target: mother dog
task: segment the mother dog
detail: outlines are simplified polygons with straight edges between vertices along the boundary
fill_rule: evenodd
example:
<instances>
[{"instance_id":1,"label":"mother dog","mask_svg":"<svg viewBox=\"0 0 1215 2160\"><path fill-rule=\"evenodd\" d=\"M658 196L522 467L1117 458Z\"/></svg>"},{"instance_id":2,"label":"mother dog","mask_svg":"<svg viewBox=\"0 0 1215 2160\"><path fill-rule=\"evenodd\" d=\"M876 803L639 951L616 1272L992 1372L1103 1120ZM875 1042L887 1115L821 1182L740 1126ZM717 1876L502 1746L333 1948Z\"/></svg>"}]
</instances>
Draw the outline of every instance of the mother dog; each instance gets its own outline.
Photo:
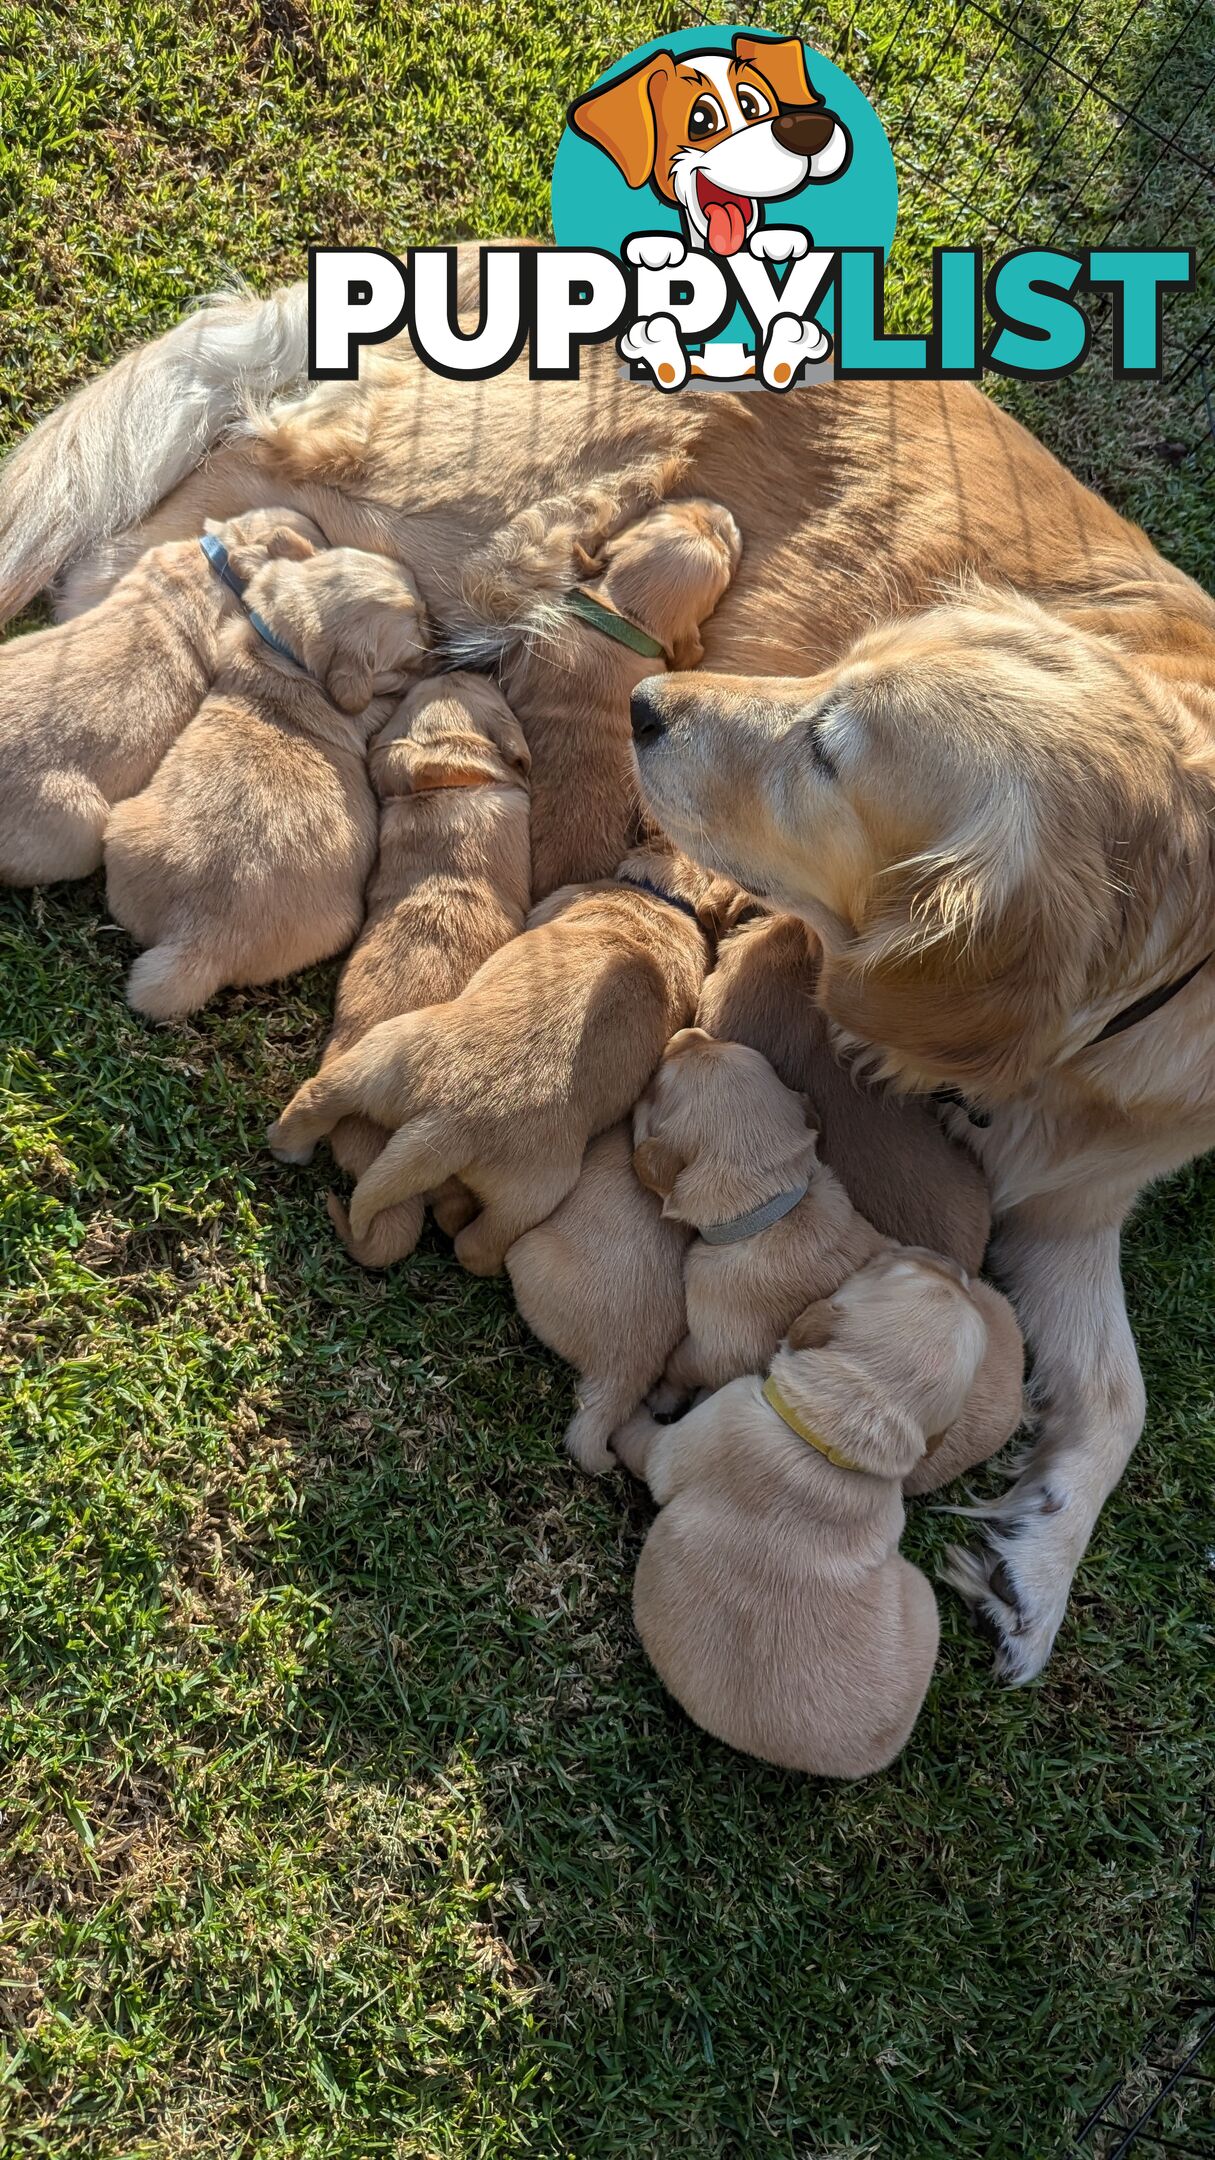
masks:
<instances>
[{"instance_id":1,"label":"mother dog","mask_svg":"<svg viewBox=\"0 0 1215 2160\"><path fill-rule=\"evenodd\" d=\"M992 1113L980 1140L998 1190L1001 1260L1033 1349L1043 1418L1032 1453L959 1581L998 1633L1001 1671L1023 1681L1045 1663L1095 1519L1140 1434L1145 1399L1119 1280L1119 1225L1143 1184L1215 1143L1215 967L1195 967L1215 946L1215 604L971 385L826 384L793 396L662 393L621 380L611 351L587 353L581 383L531 383L524 369L469 385L428 374L404 342L366 353L360 382L306 387L306 296L295 290L205 309L106 373L36 429L0 474L0 617L75 564L60 591L65 610L84 606L148 545L256 505L288 504L314 517L333 541L376 546L409 562L439 628L460 625L460 587L470 556L529 503L563 497L590 539L615 517L669 492L703 494L732 508L746 540L745 570L705 630L713 673L781 682L679 680L641 711L642 769L654 801L688 848L812 915L828 936L827 1009L905 1084L954 1087ZM463 291L475 307L477 251L467 250ZM246 422L244 410L295 390L267 415Z\"/></svg>"}]
</instances>

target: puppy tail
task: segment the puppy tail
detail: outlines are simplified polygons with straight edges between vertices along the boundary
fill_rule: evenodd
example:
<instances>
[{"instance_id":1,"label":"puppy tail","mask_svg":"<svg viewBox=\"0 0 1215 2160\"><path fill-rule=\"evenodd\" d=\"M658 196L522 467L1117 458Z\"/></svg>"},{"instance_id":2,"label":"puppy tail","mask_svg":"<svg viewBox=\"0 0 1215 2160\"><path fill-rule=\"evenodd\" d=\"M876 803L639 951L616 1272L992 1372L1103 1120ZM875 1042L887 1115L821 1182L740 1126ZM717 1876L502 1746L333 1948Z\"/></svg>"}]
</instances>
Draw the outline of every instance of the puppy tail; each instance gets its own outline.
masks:
<instances>
[{"instance_id":1,"label":"puppy tail","mask_svg":"<svg viewBox=\"0 0 1215 2160\"><path fill-rule=\"evenodd\" d=\"M625 1385L617 1377L585 1380L579 1390L579 1406L565 1433L565 1448L572 1458L587 1474L602 1475L616 1467L617 1460L608 1444L613 1434L636 1408L641 1390L635 1386Z\"/></svg>"},{"instance_id":2,"label":"puppy tail","mask_svg":"<svg viewBox=\"0 0 1215 2160\"><path fill-rule=\"evenodd\" d=\"M172 941L151 948L140 955L131 968L127 985L127 999L132 1008L154 1019L166 1021L184 1017L203 1006L224 981L222 970Z\"/></svg>"},{"instance_id":3,"label":"puppy tail","mask_svg":"<svg viewBox=\"0 0 1215 2160\"><path fill-rule=\"evenodd\" d=\"M468 1137L463 1127L447 1118L417 1118L397 1130L358 1182L351 1197L349 1213L351 1235L360 1248L368 1238L376 1219L386 1210L440 1187L468 1161Z\"/></svg>"},{"instance_id":4,"label":"puppy tail","mask_svg":"<svg viewBox=\"0 0 1215 2160\"><path fill-rule=\"evenodd\" d=\"M421 1197L416 1196L385 1209L377 1215L367 1236L361 1241L354 1238L347 1209L336 1193L329 1191L326 1204L330 1219L347 1251L365 1269L383 1269L409 1256L415 1248L424 1222L424 1205Z\"/></svg>"},{"instance_id":5,"label":"puppy tail","mask_svg":"<svg viewBox=\"0 0 1215 2160\"><path fill-rule=\"evenodd\" d=\"M196 467L219 437L254 406L307 376L307 292L298 284L260 300L246 292L218 296L81 388L29 434L0 469L0 624L7 620L76 556L144 516L167 492Z\"/></svg>"}]
</instances>

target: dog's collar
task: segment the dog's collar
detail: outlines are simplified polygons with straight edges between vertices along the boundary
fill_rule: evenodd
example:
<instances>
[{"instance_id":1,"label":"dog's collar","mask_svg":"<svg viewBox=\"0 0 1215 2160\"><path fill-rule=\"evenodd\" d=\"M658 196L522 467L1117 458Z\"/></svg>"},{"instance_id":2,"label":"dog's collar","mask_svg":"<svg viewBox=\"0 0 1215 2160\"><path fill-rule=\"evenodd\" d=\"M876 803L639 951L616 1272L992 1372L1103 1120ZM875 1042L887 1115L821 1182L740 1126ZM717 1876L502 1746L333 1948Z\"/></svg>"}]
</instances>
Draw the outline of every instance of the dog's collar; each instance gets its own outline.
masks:
<instances>
[{"instance_id":1,"label":"dog's collar","mask_svg":"<svg viewBox=\"0 0 1215 2160\"><path fill-rule=\"evenodd\" d=\"M566 604L569 610L590 626L644 657L665 660L668 656L665 647L657 640L581 588L573 588L566 595Z\"/></svg>"},{"instance_id":2,"label":"dog's collar","mask_svg":"<svg viewBox=\"0 0 1215 2160\"><path fill-rule=\"evenodd\" d=\"M1208 963L1213 956L1209 952L1182 975L1170 983L1143 996L1115 1015L1085 1047L1092 1048L1114 1037L1155 1013L1182 991Z\"/></svg>"},{"instance_id":3,"label":"dog's collar","mask_svg":"<svg viewBox=\"0 0 1215 2160\"><path fill-rule=\"evenodd\" d=\"M615 882L626 885L684 913L704 932L704 926L693 903L680 896L669 894L647 879L618 872Z\"/></svg>"},{"instance_id":4,"label":"dog's collar","mask_svg":"<svg viewBox=\"0 0 1215 2160\"><path fill-rule=\"evenodd\" d=\"M217 536L205 533L199 537L200 548L219 580L241 603L248 621L261 640L281 657L305 674L310 672L285 643L276 634L257 611L246 607L244 597L248 582L236 575L231 566L228 550Z\"/></svg>"},{"instance_id":5,"label":"dog's collar","mask_svg":"<svg viewBox=\"0 0 1215 2160\"><path fill-rule=\"evenodd\" d=\"M709 1245L725 1246L748 1239L784 1218L804 1199L809 1189L809 1182L805 1181L798 1186L778 1193L760 1206L731 1219L699 1227L698 1236Z\"/></svg>"},{"instance_id":6,"label":"dog's collar","mask_svg":"<svg viewBox=\"0 0 1215 2160\"><path fill-rule=\"evenodd\" d=\"M803 1422L781 1393L774 1379L770 1375L763 1384L762 1392L765 1400L787 1427L835 1466L847 1472L858 1472L862 1467L835 1449L811 1427Z\"/></svg>"}]
</instances>

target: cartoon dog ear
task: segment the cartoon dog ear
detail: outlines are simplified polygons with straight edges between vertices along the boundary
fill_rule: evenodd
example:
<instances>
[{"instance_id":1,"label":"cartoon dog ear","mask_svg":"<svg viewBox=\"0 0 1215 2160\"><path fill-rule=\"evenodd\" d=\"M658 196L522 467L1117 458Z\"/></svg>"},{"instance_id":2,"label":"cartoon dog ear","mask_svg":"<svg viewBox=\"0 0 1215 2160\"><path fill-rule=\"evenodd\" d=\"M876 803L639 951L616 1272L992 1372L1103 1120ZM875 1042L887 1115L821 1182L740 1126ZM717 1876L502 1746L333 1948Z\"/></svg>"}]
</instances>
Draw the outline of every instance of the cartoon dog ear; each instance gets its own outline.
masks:
<instances>
[{"instance_id":1,"label":"cartoon dog ear","mask_svg":"<svg viewBox=\"0 0 1215 2160\"><path fill-rule=\"evenodd\" d=\"M675 65L672 54L661 53L577 101L569 108L568 121L573 130L602 149L615 163L632 189L644 186L653 175L657 146L657 126L652 94L656 84L673 78Z\"/></svg>"},{"instance_id":2,"label":"cartoon dog ear","mask_svg":"<svg viewBox=\"0 0 1215 2160\"><path fill-rule=\"evenodd\" d=\"M781 107L808 107L822 105L824 101L811 84L806 69L804 49L800 38L760 38L739 34L733 39L733 53L736 60L750 62L771 86Z\"/></svg>"}]
</instances>

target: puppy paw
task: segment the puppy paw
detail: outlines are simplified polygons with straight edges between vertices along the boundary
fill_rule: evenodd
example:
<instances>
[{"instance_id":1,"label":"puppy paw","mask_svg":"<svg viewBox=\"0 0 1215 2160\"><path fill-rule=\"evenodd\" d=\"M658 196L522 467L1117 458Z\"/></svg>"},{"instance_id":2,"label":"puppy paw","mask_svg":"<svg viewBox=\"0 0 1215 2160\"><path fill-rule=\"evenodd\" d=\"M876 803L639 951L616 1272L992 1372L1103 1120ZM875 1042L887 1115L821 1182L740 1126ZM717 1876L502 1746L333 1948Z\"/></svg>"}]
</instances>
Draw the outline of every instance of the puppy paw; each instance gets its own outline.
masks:
<instances>
[{"instance_id":1,"label":"puppy paw","mask_svg":"<svg viewBox=\"0 0 1215 2160\"><path fill-rule=\"evenodd\" d=\"M292 1145L284 1134L284 1120L276 1120L266 1131L266 1141L269 1151L277 1161L287 1164L303 1166L311 1162L315 1149L315 1144Z\"/></svg>"},{"instance_id":2,"label":"puppy paw","mask_svg":"<svg viewBox=\"0 0 1215 2160\"><path fill-rule=\"evenodd\" d=\"M809 235L801 229L760 228L751 236L747 250L756 258L773 262L779 262L799 260L808 252L811 244Z\"/></svg>"},{"instance_id":3,"label":"puppy paw","mask_svg":"<svg viewBox=\"0 0 1215 2160\"><path fill-rule=\"evenodd\" d=\"M667 233L634 235L627 243L625 252L627 261L636 267L654 270L679 267L687 259L687 247L681 235Z\"/></svg>"},{"instance_id":4,"label":"puppy paw","mask_svg":"<svg viewBox=\"0 0 1215 2160\"><path fill-rule=\"evenodd\" d=\"M635 1478L644 1479L650 1447L664 1430L645 1409L638 1411L612 1434L610 1445L612 1454Z\"/></svg>"},{"instance_id":5,"label":"puppy paw","mask_svg":"<svg viewBox=\"0 0 1215 2160\"><path fill-rule=\"evenodd\" d=\"M766 387L783 391L794 387L803 364L823 359L831 350L831 340L817 324L783 313L773 321L764 347L760 371Z\"/></svg>"},{"instance_id":6,"label":"puppy paw","mask_svg":"<svg viewBox=\"0 0 1215 2160\"><path fill-rule=\"evenodd\" d=\"M656 1384L646 1397L647 1408L654 1417L670 1417L682 1410L689 1401L687 1390L663 1379Z\"/></svg>"},{"instance_id":7,"label":"puppy paw","mask_svg":"<svg viewBox=\"0 0 1215 2160\"><path fill-rule=\"evenodd\" d=\"M618 349L623 357L647 367L659 388L665 391L678 390L688 378L689 363L679 337L675 319L669 315L660 314L639 321L620 339Z\"/></svg>"}]
</instances>

